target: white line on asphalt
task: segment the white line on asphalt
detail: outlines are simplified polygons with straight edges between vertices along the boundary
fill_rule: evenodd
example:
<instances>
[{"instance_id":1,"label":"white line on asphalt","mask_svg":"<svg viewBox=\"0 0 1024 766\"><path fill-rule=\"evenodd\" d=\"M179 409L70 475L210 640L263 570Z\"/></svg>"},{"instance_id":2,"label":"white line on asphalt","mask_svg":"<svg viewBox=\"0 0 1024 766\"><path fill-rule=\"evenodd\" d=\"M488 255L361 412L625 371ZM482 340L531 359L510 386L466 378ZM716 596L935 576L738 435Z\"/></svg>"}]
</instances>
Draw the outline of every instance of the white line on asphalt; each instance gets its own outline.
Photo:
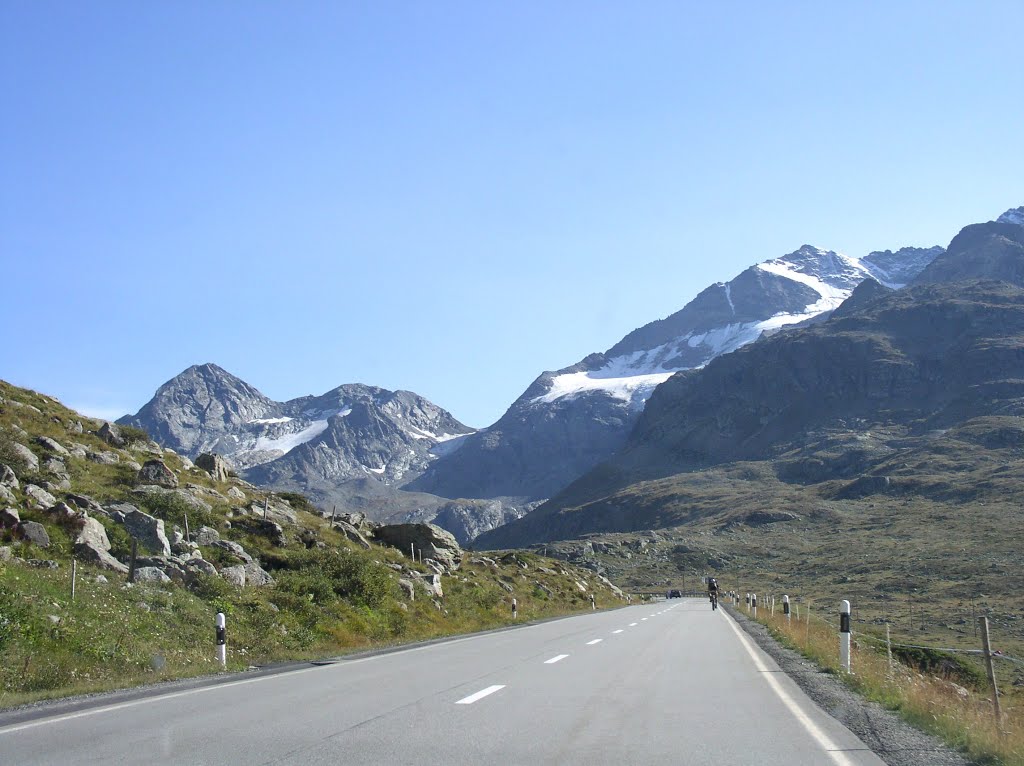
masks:
<instances>
[{"instance_id":1,"label":"white line on asphalt","mask_svg":"<svg viewBox=\"0 0 1024 766\"><path fill-rule=\"evenodd\" d=\"M630 623L629 627L636 626L639 624L636 622L632 623Z\"/></svg>"},{"instance_id":2,"label":"white line on asphalt","mask_svg":"<svg viewBox=\"0 0 1024 766\"><path fill-rule=\"evenodd\" d=\"M755 667L783 703L836 764L840 766L855 766L854 762L843 753L839 745L832 740L806 713L799 704L778 681L761 660L755 650L750 640L727 613L723 612L727 618L727 622L737 636L745 650L754 662Z\"/></svg>"},{"instance_id":3,"label":"white line on asphalt","mask_svg":"<svg viewBox=\"0 0 1024 766\"><path fill-rule=\"evenodd\" d=\"M565 654L561 654L545 661L544 664L553 664L558 662L563 659L567 658L569 655Z\"/></svg>"},{"instance_id":4,"label":"white line on asphalt","mask_svg":"<svg viewBox=\"0 0 1024 766\"><path fill-rule=\"evenodd\" d=\"M613 631L613 634L619 634L623 632L622 628L617 630Z\"/></svg>"},{"instance_id":5,"label":"white line on asphalt","mask_svg":"<svg viewBox=\"0 0 1024 766\"><path fill-rule=\"evenodd\" d=\"M640 621L645 621L649 618L645 617L640 619L642 620Z\"/></svg>"},{"instance_id":6,"label":"white line on asphalt","mask_svg":"<svg viewBox=\"0 0 1024 766\"><path fill-rule=\"evenodd\" d=\"M455 704L471 704L504 688L505 688L505 685L493 685L457 701Z\"/></svg>"},{"instance_id":7,"label":"white line on asphalt","mask_svg":"<svg viewBox=\"0 0 1024 766\"><path fill-rule=\"evenodd\" d=\"M587 645L594 645L598 643L602 642L603 639L598 638L588 642L587 641Z\"/></svg>"}]
</instances>

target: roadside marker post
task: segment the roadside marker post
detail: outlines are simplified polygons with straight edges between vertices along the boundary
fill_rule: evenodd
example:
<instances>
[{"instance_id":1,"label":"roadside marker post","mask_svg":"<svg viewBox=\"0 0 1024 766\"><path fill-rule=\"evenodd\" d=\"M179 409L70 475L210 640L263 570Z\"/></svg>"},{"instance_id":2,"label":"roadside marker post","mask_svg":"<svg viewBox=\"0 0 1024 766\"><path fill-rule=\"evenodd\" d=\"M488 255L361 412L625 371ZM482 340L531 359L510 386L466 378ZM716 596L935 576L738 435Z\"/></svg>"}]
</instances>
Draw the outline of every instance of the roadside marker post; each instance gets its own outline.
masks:
<instances>
[{"instance_id":1,"label":"roadside marker post","mask_svg":"<svg viewBox=\"0 0 1024 766\"><path fill-rule=\"evenodd\" d=\"M218 611L215 621L217 650L218 660L222 669L226 669L226 619L224 613Z\"/></svg>"},{"instance_id":2,"label":"roadside marker post","mask_svg":"<svg viewBox=\"0 0 1024 766\"><path fill-rule=\"evenodd\" d=\"M517 619L517 600L513 597L511 602L511 606L512 616L513 620Z\"/></svg>"},{"instance_id":3,"label":"roadside marker post","mask_svg":"<svg viewBox=\"0 0 1024 766\"><path fill-rule=\"evenodd\" d=\"M750 612L751 596L752 595L748 592L745 596L745 603L748 613Z\"/></svg>"},{"instance_id":4,"label":"roadside marker post","mask_svg":"<svg viewBox=\"0 0 1024 766\"><path fill-rule=\"evenodd\" d=\"M590 594L590 599L592 607L592 610L596 610L596 605L595 596L594 594Z\"/></svg>"},{"instance_id":5,"label":"roadside marker post","mask_svg":"<svg viewBox=\"0 0 1024 766\"><path fill-rule=\"evenodd\" d=\"M71 601L75 601L76 589L77 563L77 560L73 558L72 560L71 579Z\"/></svg>"},{"instance_id":6,"label":"roadside marker post","mask_svg":"<svg viewBox=\"0 0 1024 766\"><path fill-rule=\"evenodd\" d=\"M776 600L774 595L773 594L770 598L770 602L771 606L770 609L772 618L773 616L774 618L775 606L775 602Z\"/></svg>"},{"instance_id":7,"label":"roadside marker post","mask_svg":"<svg viewBox=\"0 0 1024 766\"><path fill-rule=\"evenodd\" d=\"M753 618L756 619L757 617L757 593L752 594L752 598L751 602Z\"/></svg>"},{"instance_id":8,"label":"roadside marker post","mask_svg":"<svg viewBox=\"0 0 1024 766\"><path fill-rule=\"evenodd\" d=\"M791 613L789 596L784 594L782 598L783 602L783 612L788 626L791 622Z\"/></svg>"},{"instance_id":9,"label":"roadside marker post","mask_svg":"<svg viewBox=\"0 0 1024 766\"><path fill-rule=\"evenodd\" d=\"M851 620L851 606L849 600L842 600L840 608L840 664L843 670L847 673L851 673L851 659L850 655L851 637L850 618Z\"/></svg>"}]
</instances>

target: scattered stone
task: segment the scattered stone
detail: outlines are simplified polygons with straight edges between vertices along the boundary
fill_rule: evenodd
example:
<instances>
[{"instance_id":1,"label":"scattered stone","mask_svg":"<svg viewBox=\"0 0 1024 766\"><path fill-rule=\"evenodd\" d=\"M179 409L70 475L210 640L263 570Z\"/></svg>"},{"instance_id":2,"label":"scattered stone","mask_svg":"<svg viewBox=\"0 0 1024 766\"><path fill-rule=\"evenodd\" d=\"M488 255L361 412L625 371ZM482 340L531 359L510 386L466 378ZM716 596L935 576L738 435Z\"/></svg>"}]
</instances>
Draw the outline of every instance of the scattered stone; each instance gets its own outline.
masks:
<instances>
[{"instance_id":1,"label":"scattered stone","mask_svg":"<svg viewBox=\"0 0 1024 766\"><path fill-rule=\"evenodd\" d=\"M66 501L78 508L80 510L92 514L100 514L104 516L110 515L91 496L68 493L65 496Z\"/></svg>"},{"instance_id":2,"label":"scattered stone","mask_svg":"<svg viewBox=\"0 0 1024 766\"><path fill-rule=\"evenodd\" d=\"M0 510L0 528L15 528L21 523L20 514L15 508L10 507Z\"/></svg>"},{"instance_id":3,"label":"scattered stone","mask_svg":"<svg viewBox=\"0 0 1024 766\"><path fill-rule=\"evenodd\" d=\"M68 433L78 434L82 434L84 430L83 424L79 421L74 421L67 426Z\"/></svg>"},{"instance_id":4,"label":"scattered stone","mask_svg":"<svg viewBox=\"0 0 1024 766\"><path fill-rule=\"evenodd\" d=\"M267 537L274 546L283 547L288 543L282 526L274 521L261 519L256 522L256 531L260 534Z\"/></svg>"},{"instance_id":5,"label":"scattered stone","mask_svg":"<svg viewBox=\"0 0 1024 766\"><path fill-rule=\"evenodd\" d=\"M166 496L173 495L179 498L192 510L207 512L211 510L211 505L198 497L188 490L183 488L179 488L171 489L155 485L144 485L134 489L133 494L144 496L153 494Z\"/></svg>"},{"instance_id":6,"label":"scattered stone","mask_svg":"<svg viewBox=\"0 0 1024 766\"><path fill-rule=\"evenodd\" d=\"M296 513L287 501L276 497L272 497L262 501L255 500L245 509L247 513L263 519L265 509L267 519L280 523L295 524L297 519Z\"/></svg>"},{"instance_id":7,"label":"scattered stone","mask_svg":"<svg viewBox=\"0 0 1024 766\"><path fill-rule=\"evenodd\" d=\"M120 458L117 453L110 451L94 452L96 451L88 451L86 457L89 461L105 465L115 465L120 462Z\"/></svg>"},{"instance_id":8,"label":"scattered stone","mask_svg":"<svg viewBox=\"0 0 1024 766\"><path fill-rule=\"evenodd\" d=\"M142 466L134 460L128 459L124 461L124 465L130 469L136 471L141 471Z\"/></svg>"},{"instance_id":9,"label":"scattered stone","mask_svg":"<svg viewBox=\"0 0 1024 766\"><path fill-rule=\"evenodd\" d=\"M170 489L178 488L178 478L167 466L163 461L155 459L146 462L138 474L138 482L145 484L150 484Z\"/></svg>"},{"instance_id":10,"label":"scattered stone","mask_svg":"<svg viewBox=\"0 0 1024 766\"><path fill-rule=\"evenodd\" d=\"M0 546L0 562L7 562L11 561L14 557L12 548L9 546Z\"/></svg>"},{"instance_id":11,"label":"scattered stone","mask_svg":"<svg viewBox=\"0 0 1024 766\"><path fill-rule=\"evenodd\" d=\"M48 620L54 625L60 624L61 618L59 615L48 615Z\"/></svg>"},{"instance_id":12,"label":"scattered stone","mask_svg":"<svg viewBox=\"0 0 1024 766\"><path fill-rule=\"evenodd\" d=\"M171 582L171 578L166 575L164 571L156 567L149 566L145 567L140 567L135 570L135 581L138 583L149 583L166 584Z\"/></svg>"},{"instance_id":13,"label":"scattered stone","mask_svg":"<svg viewBox=\"0 0 1024 766\"><path fill-rule=\"evenodd\" d=\"M60 566L58 562L52 560L36 559L28 559L25 563L29 566L34 568L56 570L60 568Z\"/></svg>"},{"instance_id":14,"label":"scattered stone","mask_svg":"<svg viewBox=\"0 0 1024 766\"><path fill-rule=\"evenodd\" d=\"M5 464L0 464L0 485L7 487L11 489L16 489L20 488L20 483L15 473L10 467Z\"/></svg>"},{"instance_id":15,"label":"scattered stone","mask_svg":"<svg viewBox=\"0 0 1024 766\"><path fill-rule=\"evenodd\" d=\"M226 581L240 588L244 588L246 583L246 572L243 564L223 568L220 572L221 577Z\"/></svg>"},{"instance_id":16,"label":"scattered stone","mask_svg":"<svg viewBox=\"0 0 1024 766\"><path fill-rule=\"evenodd\" d=\"M94 578L94 582L98 584L107 584L109 581L107 577L101 574L99 574Z\"/></svg>"},{"instance_id":17,"label":"scattered stone","mask_svg":"<svg viewBox=\"0 0 1024 766\"><path fill-rule=\"evenodd\" d=\"M208 472L215 481L227 481L229 478L229 467L226 461L218 455L211 453L203 453L198 456L195 463L198 467Z\"/></svg>"},{"instance_id":18,"label":"scattered stone","mask_svg":"<svg viewBox=\"0 0 1024 766\"><path fill-rule=\"evenodd\" d=\"M206 526L202 526L193 536L195 542L201 546L209 546L220 540L220 534L216 529Z\"/></svg>"},{"instance_id":19,"label":"scattered stone","mask_svg":"<svg viewBox=\"0 0 1024 766\"><path fill-rule=\"evenodd\" d=\"M200 574L208 576L217 576L217 571L215 565L200 558L192 558L185 562L184 566L186 574L186 581L191 582L195 580L196 575Z\"/></svg>"},{"instance_id":20,"label":"scattered stone","mask_svg":"<svg viewBox=\"0 0 1024 766\"><path fill-rule=\"evenodd\" d=\"M71 455L66 448L54 439L46 436L38 436L35 441L46 450L60 456L67 457Z\"/></svg>"},{"instance_id":21,"label":"scattered stone","mask_svg":"<svg viewBox=\"0 0 1024 766\"><path fill-rule=\"evenodd\" d=\"M0 503L5 503L11 505L17 504L17 499L14 493L6 485L0 484Z\"/></svg>"},{"instance_id":22,"label":"scattered stone","mask_svg":"<svg viewBox=\"0 0 1024 766\"><path fill-rule=\"evenodd\" d=\"M443 598L443 592L441 582L441 576L438 574L425 574L415 573L419 582L432 597Z\"/></svg>"},{"instance_id":23,"label":"scattered stone","mask_svg":"<svg viewBox=\"0 0 1024 766\"><path fill-rule=\"evenodd\" d=\"M128 573L129 568L109 553L111 546L104 527L98 520L89 517L85 517L82 528L74 544L74 551L76 556L81 559L111 570L124 574Z\"/></svg>"},{"instance_id":24,"label":"scattered stone","mask_svg":"<svg viewBox=\"0 0 1024 766\"><path fill-rule=\"evenodd\" d=\"M357 528L343 521L339 521L335 523L334 528L344 533L347 538L364 549L368 550L372 547L370 543Z\"/></svg>"},{"instance_id":25,"label":"scattered stone","mask_svg":"<svg viewBox=\"0 0 1024 766\"><path fill-rule=\"evenodd\" d=\"M56 523L60 524L65 527L76 531L81 529L84 523L85 516L64 502L58 502L46 510L47 515Z\"/></svg>"},{"instance_id":26,"label":"scattered stone","mask_svg":"<svg viewBox=\"0 0 1024 766\"><path fill-rule=\"evenodd\" d=\"M254 562L243 565L245 575L245 579L243 585L249 587L261 587L271 585L275 582L271 575Z\"/></svg>"},{"instance_id":27,"label":"scattered stone","mask_svg":"<svg viewBox=\"0 0 1024 766\"><path fill-rule=\"evenodd\" d=\"M398 583L402 590L404 591L405 595L408 600L415 600L415 587L413 581L403 578L399 578Z\"/></svg>"},{"instance_id":28,"label":"scattered stone","mask_svg":"<svg viewBox=\"0 0 1024 766\"><path fill-rule=\"evenodd\" d=\"M247 498L245 493L237 487L233 486L228 489L226 493L228 498L238 501L244 502Z\"/></svg>"},{"instance_id":29,"label":"scattered stone","mask_svg":"<svg viewBox=\"0 0 1024 766\"><path fill-rule=\"evenodd\" d=\"M24 521L17 525L17 534L34 545L44 548L50 548L50 536L46 534L46 527L37 521Z\"/></svg>"},{"instance_id":30,"label":"scattered stone","mask_svg":"<svg viewBox=\"0 0 1024 766\"><path fill-rule=\"evenodd\" d=\"M19 443L15 442L11 444L13 452L19 456L25 464L29 472L37 472L39 469L39 461L35 454L27 447Z\"/></svg>"},{"instance_id":31,"label":"scattered stone","mask_svg":"<svg viewBox=\"0 0 1024 766\"><path fill-rule=\"evenodd\" d=\"M96 434L108 444L117 448L125 448L127 445L127 441L123 436L120 429L117 424L105 421Z\"/></svg>"},{"instance_id":32,"label":"scattered stone","mask_svg":"<svg viewBox=\"0 0 1024 766\"><path fill-rule=\"evenodd\" d=\"M44 489L33 484L29 484L24 488L28 506L35 509L44 510L55 505L57 501L55 497Z\"/></svg>"},{"instance_id":33,"label":"scattered stone","mask_svg":"<svg viewBox=\"0 0 1024 766\"><path fill-rule=\"evenodd\" d=\"M252 558L244 549L242 545L233 541L218 540L212 543L210 547L218 548L227 552L241 561L246 564L254 562Z\"/></svg>"}]
</instances>

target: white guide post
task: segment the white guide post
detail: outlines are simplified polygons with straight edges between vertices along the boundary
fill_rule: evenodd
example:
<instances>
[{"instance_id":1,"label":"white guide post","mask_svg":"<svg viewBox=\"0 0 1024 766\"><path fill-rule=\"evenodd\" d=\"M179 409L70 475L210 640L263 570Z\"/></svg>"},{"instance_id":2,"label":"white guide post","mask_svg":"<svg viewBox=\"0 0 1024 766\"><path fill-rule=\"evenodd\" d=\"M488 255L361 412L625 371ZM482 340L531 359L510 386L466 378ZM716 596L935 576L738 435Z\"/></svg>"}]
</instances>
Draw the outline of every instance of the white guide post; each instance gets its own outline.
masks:
<instances>
[{"instance_id":1,"label":"white guide post","mask_svg":"<svg viewBox=\"0 0 1024 766\"><path fill-rule=\"evenodd\" d=\"M756 619L757 617L757 593L752 594L752 598L751 602L753 618Z\"/></svg>"},{"instance_id":2,"label":"white guide post","mask_svg":"<svg viewBox=\"0 0 1024 766\"><path fill-rule=\"evenodd\" d=\"M782 599L783 603L783 612L788 626L791 621L791 617L790 602L788 595L783 595Z\"/></svg>"},{"instance_id":3,"label":"white guide post","mask_svg":"<svg viewBox=\"0 0 1024 766\"><path fill-rule=\"evenodd\" d=\"M840 664L842 669L847 673L851 673L851 659L850 655L851 643L851 630L850 626L851 612L851 605L849 600L842 600L840 608Z\"/></svg>"},{"instance_id":4,"label":"white guide post","mask_svg":"<svg viewBox=\"0 0 1024 766\"><path fill-rule=\"evenodd\" d=\"M220 612L216 616L215 627L216 625L216 637L218 660L222 669L226 669L226 619L224 613Z\"/></svg>"}]
</instances>

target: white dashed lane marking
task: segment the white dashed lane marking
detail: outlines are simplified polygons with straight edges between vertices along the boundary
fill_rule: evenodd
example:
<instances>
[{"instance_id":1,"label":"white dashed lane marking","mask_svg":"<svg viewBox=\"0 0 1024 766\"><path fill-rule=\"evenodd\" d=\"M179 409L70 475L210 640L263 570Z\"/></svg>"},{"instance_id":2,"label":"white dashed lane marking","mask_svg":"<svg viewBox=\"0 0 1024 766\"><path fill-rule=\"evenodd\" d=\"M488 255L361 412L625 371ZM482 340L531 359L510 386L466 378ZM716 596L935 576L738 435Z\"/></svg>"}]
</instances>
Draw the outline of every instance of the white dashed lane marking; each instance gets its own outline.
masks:
<instances>
[{"instance_id":1,"label":"white dashed lane marking","mask_svg":"<svg viewBox=\"0 0 1024 766\"><path fill-rule=\"evenodd\" d=\"M587 645L594 645L603 641L604 640L599 638L588 642L587 641Z\"/></svg>"},{"instance_id":2,"label":"white dashed lane marking","mask_svg":"<svg viewBox=\"0 0 1024 766\"><path fill-rule=\"evenodd\" d=\"M553 664L558 662L563 659L567 658L569 655L565 654L561 654L545 661L544 664Z\"/></svg>"},{"instance_id":3,"label":"white dashed lane marking","mask_svg":"<svg viewBox=\"0 0 1024 766\"><path fill-rule=\"evenodd\" d=\"M485 697L505 688L505 685L493 685L457 701L455 704L472 704Z\"/></svg>"}]
</instances>

